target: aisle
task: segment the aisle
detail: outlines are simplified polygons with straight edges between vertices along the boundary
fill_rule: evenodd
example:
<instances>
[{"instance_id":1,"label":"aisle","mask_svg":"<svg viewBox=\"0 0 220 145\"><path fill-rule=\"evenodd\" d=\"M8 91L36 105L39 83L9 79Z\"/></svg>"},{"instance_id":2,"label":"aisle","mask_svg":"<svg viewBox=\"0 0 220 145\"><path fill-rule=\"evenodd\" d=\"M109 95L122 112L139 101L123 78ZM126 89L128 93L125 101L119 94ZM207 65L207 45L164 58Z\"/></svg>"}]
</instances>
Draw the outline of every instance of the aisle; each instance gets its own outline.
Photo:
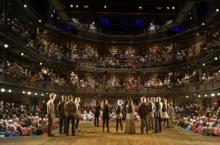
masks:
<instances>
[{"instance_id":1,"label":"aisle","mask_svg":"<svg viewBox=\"0 0 220 145\"><path fill-rule=\"evenodd\" d=\"M168 129L165 130L160 134L151 133L143 135L139 134L139 126L136 128L138 133L134 135L128 135L121 133L115 133L115 127L110 129L111 133L107 134L102 132L101 128L95 128L91 122L90 123L81 123L80 130L76 137L69 136L67 137L64 135L60 135L55 131L56 136L52 138L48 138L46 135L34 137L20 137L14 138L0 139L0 144L3 145L219 145L220 141L220 137L206 137L195 134L181 129L180 128Z\"/></svg>"}]
</instances>

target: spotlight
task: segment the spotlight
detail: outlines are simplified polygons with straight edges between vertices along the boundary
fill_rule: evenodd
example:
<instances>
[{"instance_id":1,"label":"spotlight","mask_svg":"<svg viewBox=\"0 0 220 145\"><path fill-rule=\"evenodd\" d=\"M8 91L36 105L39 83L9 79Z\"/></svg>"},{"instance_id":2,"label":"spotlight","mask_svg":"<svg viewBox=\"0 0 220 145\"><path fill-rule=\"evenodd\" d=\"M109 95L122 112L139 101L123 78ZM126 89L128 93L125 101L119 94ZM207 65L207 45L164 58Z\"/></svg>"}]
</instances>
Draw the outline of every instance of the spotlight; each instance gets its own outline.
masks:
<instances>
[{"instance_id":1,"label":"spotlight","mask_svg":"<svg viewBox=\"0 0 220 145\"><path fill-rule=\"evenodd\" d=\"M44 63L40 62L40 66Z\"/></svg>"},{"instance_id":2,"label":"spotlight","mask_svg":"<svg viewBox=\"0 0 220 145\"><path fill-rule=\"evenodd\" d=\"M1 88L1 92L5 92L6 90L3 88Z\"/></svg>"},{"instance_id":3,"label":"spotlight","mask_svg":"<svg viewBox=\"0 0 220 145\"><path fill-rule=\"evenodd\" d=\"M175 10L175 6L173 6L172 9Z\"/></svg>"},{"instance_id":4,"label":"spotlight","mask_svg":"<svg viewBox=\"0 0 220 145\"><path fill-rule=\"evenodd\" d=\"M214 97L215 95L215 93L212 93L211 96Z\"/></svg>"},{"instance_id":5,"label":"spotlight","mask_svg":"<svg viewBox=\"0 0 220 145\"><path fill-rule=\"evenodd\" d=\"M29 95L33 94L29 91L29 92L26 93Z\"/></svg>"},{"instance_id":6,"label":"spotlight","mask_svg":"<svg viewBox=\"0 0 220 145\"><path fill-rule=\"evenodd\" d=\"M37 93L33 94L36 96L39 94Z\"/></svg>"},{"instance_id":7,"label":"spotlight","mask_svg":"<svg viewBox=\"0 0 220 145\"><path fill-rule=\"evenodd\" d=\"M217 7L216 12L219 12L219 9Z\"/></svg>"},{"instance_id":8,"label":"spotlight","mask_svg":"<svg viewBox=\"0 0 220 145\"><path fill-rule=\"evenodd\" d=\"M9 47L8 44L4 44L4 48L8 48Z\"/></svg>"},{"instance_id":9,"label":"spotlight","mask_svg":"<svg viewBox=\"0 0 220 145\"><path fill-rule=\"evenodd\" d=\"M10 89L7 91L10 93L13 91Z\"/></svg>"},{"instance_id":10,"label":"spotlight","mask_svg":"<svg viewBox=\"0 0 220 145\"><path fill-rule=\"evenodd\" d=\"M25 54L22 52L19 54L22 56Z\"/></svg>"},{"instance_id":11,"label":"spotlight","mask_svg":"<svg viewBox=\"0 0 220 145\"><path fill-rule=\"evenodd\" d=\"M104 9L108 8L107 7L107 5L104 5Z\"/></svg>"},{"instance_id":12,"label":"spotlight","mask_svg":"<svg viewBox=\"0 0 220 145\"><path fill-rule=\"evenodd\" d=\"M165 8L168 10L171 8L168 6Z\"/></svg>"},{"instance_id":13,"label":"spotlight","mask_svg":"<svg viewBox=\"0 0 220 145\"><path fill-rule=\"evenodd\" d=\"M44 96L43 92L41 95L42 96Z\"/></svg>"},{"instance_id":14,"label":"spotlight","mask_svg":"<svg viewBox=\"0 0 220 145\"><path fill-rule=\"evenodd\" d=\"M37 21L40 23L43 21L40 19Z\"/></svg>"},{"instance_id":15,"label":"spotlight","mask_svg":"<svg viewBox=\"0 0 220 145\"><path fill-rule=\"evenodd\" d=\"M25 94L27 92L23 91L22 90L22 94Z\"/></svg>"},{"instance_id":16,"label":"spotlight","mask_svg":"<svg viewBox=\"0 0 220 145\"><path fill-rule=\"evenodd\" d=\"M217 61L218 59L218 57L216 57L213 59Z\"/></svg>"},{"instance_id":17,"label":"spotlight","mask_svg":"<svg viewBox=\"0 0 220 145\"><path fill-rule=\"evenodd\" d=\"M201 96L202 95L198 95L199 99Z\"/></svg>"},{"instance_id":18,"label":"spotlight","mask_svg":"<svg viewBox=\"0 0 220 145\"><path fill-rule=\"evenodd\" d=\"M70 7L73 8L73 4L70 4Z\"/></svg>"},{"instance_id":19,"label":"spotlight","mask_svg":"<svg viewBox=\"0 0 220 145\"><path fill-rule=\"evenodd\" d=\"M27 8L27 4L24 4L23 7L26 8Z\"/></svg>"},{"instance_id":20,"label":"spotlight","mask_svg":"<svg viewBox=\"0 0 220 145\"><path fill-rule=\"evenodd\" d=\"M186 96L187 100L189 97L190 96Z\"/></svg>"},{"instance_id":21,"label":"spotlight","mask_svg":"<svg viewBox=\"0 0 220 145\"><path fill-rule=\"evenodd\" d=\"M203 21L202 26L205 26L205 23Z\"/></svg>"},{"instance_id":22,"label":"spotlight","mask_svg":"<svg viewBox=\"0 0 220 145\"><path fill-rule=\"evenodd\" d=\"M53 14L50 15L52 19L54 16Z\"/></svg>"},{"instance_id":23,"label":"spotlight","mask_svg":"<svg viewBox=\"0 0 220 145\"><path fill-rule=\"evenodd\" d=\"M207 97L209 95L205 94L204 96Z\"/></svg>"},{"instance_id":24,"label":"spotlight","mask_svg":"<svg viewBox=\"0 0 220 145\"><path fill-rule=\"evenodd\" d=\"M207 64L203 63L202 65L205 66Z\"/></svg>"},{"instance_id":25,"label":"spotlight","mask_svg":"<svg viewBox=\"0 0 220 145\"><path fill-rule=\"evenodd\" d=\"M142 10L142 6L139 6L139 10Z\"/></svg>"},{"instance_id":26,"label":"spotlight","mask_svg":"<svg viewBox=\"0 0 220 145\"><path fill-rule=\"evenodd\" d=\"M77 8L80 6L78 5L74 6Z\"/></svg>"},{"instance_id":27,"label":"spotlight","mask_svg":"<svg viewBox=\"0 0 220 145\"><path fill-rule=\"evenodd\" d=\"M217 93L217 96L220 96L220 93Z\"/></svg>"}]
</instances>

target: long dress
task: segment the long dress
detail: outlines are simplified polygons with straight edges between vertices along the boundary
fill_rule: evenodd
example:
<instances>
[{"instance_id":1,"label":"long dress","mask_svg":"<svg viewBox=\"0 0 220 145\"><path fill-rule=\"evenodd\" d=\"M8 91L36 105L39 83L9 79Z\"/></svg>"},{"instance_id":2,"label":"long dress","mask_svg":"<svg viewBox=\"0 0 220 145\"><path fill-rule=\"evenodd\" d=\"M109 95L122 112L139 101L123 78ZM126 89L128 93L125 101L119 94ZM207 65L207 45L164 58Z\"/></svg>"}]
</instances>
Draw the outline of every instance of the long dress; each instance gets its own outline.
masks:
<instances>
[{"instance_id":1,"label":"long dress","mask_svg":"<svg viewBox=\"0 0 220 145\"><path fill-rule=\"evenodd\" d=\"M133 105L130 109L127 105L126 108L126 116L125 129L124 133L127 134L135 134L135 120L134 109Z\"/></svg>"}]
</instances>

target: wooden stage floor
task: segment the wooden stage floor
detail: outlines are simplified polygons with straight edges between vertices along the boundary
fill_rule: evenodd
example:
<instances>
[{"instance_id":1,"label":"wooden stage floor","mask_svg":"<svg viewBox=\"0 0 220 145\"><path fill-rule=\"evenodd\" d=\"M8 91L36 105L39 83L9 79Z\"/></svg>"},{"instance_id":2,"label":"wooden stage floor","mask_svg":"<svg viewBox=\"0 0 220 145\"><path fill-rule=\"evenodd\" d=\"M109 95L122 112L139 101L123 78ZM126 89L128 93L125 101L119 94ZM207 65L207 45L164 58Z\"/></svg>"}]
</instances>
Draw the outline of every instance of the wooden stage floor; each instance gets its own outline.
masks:
<instances>
[{"instance_id":1,"label":"wooden stage floor","mask_svg":"<svg viewBox=\"0 0 220 145\"><path fill-rule=\"evenodd\" d=\"M116 133L112 122L111 125L110 133L102 133L102 129L93 127L92 122L80 122L80 132L78 132L76 137L69 136L67 137L64 135L59 135L55 130L55 137L49 138L45 135L33 137L22 137L10 138L0 139L0 145L220 145L220 137L209 137L203 136L184 130L180 128L168 129L163 130L163 132L159 134L152 133L141 135L139 126L136 127L137 134L133 135L129 135L121 133Z\"/></svg>"}]
</instances>

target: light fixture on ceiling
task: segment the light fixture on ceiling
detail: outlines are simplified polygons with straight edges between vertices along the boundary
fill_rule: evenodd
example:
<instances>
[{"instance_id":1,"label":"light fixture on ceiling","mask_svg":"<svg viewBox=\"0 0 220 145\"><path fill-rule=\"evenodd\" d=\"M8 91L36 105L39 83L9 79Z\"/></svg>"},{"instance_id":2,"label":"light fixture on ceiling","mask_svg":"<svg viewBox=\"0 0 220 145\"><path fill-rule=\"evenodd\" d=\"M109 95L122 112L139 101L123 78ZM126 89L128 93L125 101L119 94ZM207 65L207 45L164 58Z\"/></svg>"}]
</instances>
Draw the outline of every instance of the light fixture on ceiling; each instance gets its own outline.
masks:
<instances>
[{"instance_id":1,"label":"light fixture on ceiling","mask_svg":"<svg viewBox=\"0 0 220 145\"><path fill-rule=\"evenodd\" d=\"M5 92L6 90L3 88L1 88L1 92Z\"/></svg>"},{"instance_id":2,"label":"light fixture on ceiling","mask_svg":"<svg viewBox=\"0 0 220 145\"><path fill-rule=\"evenodd\" d=\"M202 26L205 26L205 23L203 21Z\"/></svg>"},{"instance_id":3,"label":"light fixture on ceiling","mask_svg":"<svg viewBox=\"0 0 220 145\"><path fill-rule=\"evenodd\" d=\"M172 9L175 10L175 6L172 6Z\"/></svg>"},{"instance_id":4,"label":"light fixture on ceiling","mask_svg":"<svg viewBox=\"0 0 220 145\"><path fill-rule=\"evenodd\" d=\"M107 5L104 5L104 9L108 8L107 7Z\"/></svg>"},{"instance_id":5,"label":"light fixture on ceiling","mask_svg":"<svg viewBox=\"0 0 220 145\"><path fill-rule=\"evenodd\" d=\"M215 57L214 60L217 61L218 59L218 57Z\"/></svg>"},{"instance_id":6,"label":"light fixture on ceiling","mask_svg":"<svg viewBox=\"0 0 220 145\"><path fill-rule=\"evenodd\" d=\"M9 47L8 44L4 44L4 48L8 48Z\"/></svg>"},{"instance_id":7,"label":"light fixture on ceiling","mask_svg":"<svg viewBox=\"0 0 220 145\"><path fill-rule=\"evenodd\" d=\"M10 89L7 91L10 93L13 91Z\"/></svg>"},{"instance_id":8,"label":"light fixture on ceiling","mask_svg":"<svg viewBox=\"0 0 220 145\"><path fill-rule=\"evenodd\" d=\"M139 6L139 10L142 10L143 9L142 6Z\"/></svg>"},{"instance_id":9,"label":"light fixture on ceiling","mask_svg":"<svg viewBox=\"0 0 220 145\"><path fill-rule=\"evenodd\" d=\"M207 64L203 63L202 65L205 66Z\"/></svg>"},{"instance_id":10,"label":"light fixture on ceiling","mask_svg":"<svg viewBox=\"0 0 220 145\"><path fill-rule=\"evenodd\" d=\"M80 6L78 5L74 6L77 8Z\"/></svg>"},{"instance_id":11,"label":"light fixture on ceiling","mask_svg":"<svg viewBox=\"0 0 220 145\"><path fill-rule=\"evenodd\" d=\"M168 6L165 8L168 10L171 8Z\"/></svg>"},{"instance_id":12,"label":"light fixture on ceiling","mask_svg":"<svg viewBox=\"0 0 220 145\"><path fill-rule=\"evenodd\" d=\"M24 56L24 53L22 52L19 54L22 56Z\"/></svg>"},{"instance_id":13,"label":"light fixture on ceiling","mask_svg":"<svg viewBox=\"0 0 220 145\"><path fill-rule=\"evenodd\" d=\"M216 12L219 12L219 9L217 7Z\"/></svg>"},{"instance_id":14,"label":"light fixture on ceiling","mask_svg":"<svg viewBox=\"0 0 220 145\"><path fill-rule=\"evenodd\" d=\"M73 8L73 4L70 4L70 7Z\"/></svg>"},{"instance_id":15,"label":"light fixture on ceiling","mask_svg":"<svg viewBox=\"0 0 220 145\"><path fill-rule=\"evenodd\" d=\"M24 4L23 7L26 8L27 8L27 4Z\"/></svg>"}]
</instances>

